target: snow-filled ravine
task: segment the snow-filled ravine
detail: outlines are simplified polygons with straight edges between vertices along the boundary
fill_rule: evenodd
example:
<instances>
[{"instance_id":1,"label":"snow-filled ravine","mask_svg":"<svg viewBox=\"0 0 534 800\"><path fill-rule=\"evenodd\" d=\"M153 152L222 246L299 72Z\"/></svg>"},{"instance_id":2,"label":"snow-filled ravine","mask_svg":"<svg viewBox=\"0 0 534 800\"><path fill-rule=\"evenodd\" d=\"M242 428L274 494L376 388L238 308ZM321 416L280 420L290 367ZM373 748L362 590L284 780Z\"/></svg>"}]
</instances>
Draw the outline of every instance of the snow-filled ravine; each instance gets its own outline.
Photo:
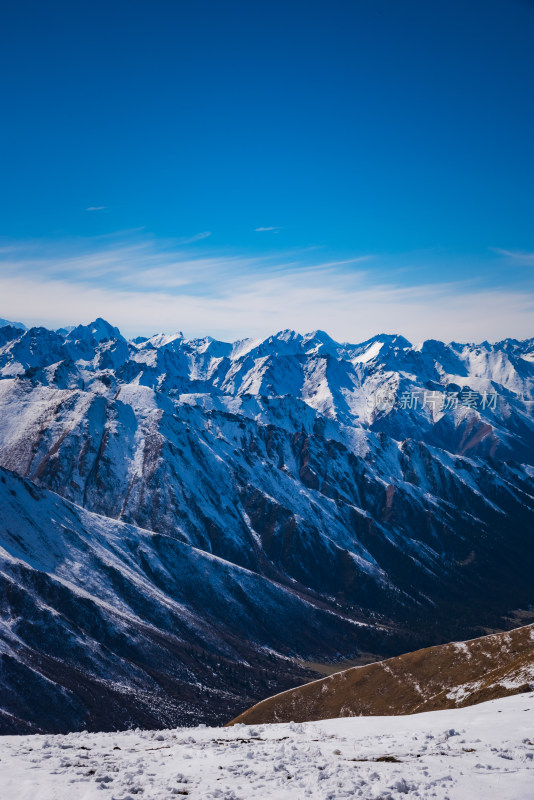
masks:
<instances>
[{"instance_id":1,"label":"snow-filled ravine","mask_svg":"<svg viewBox=\"0 0 534 800\"><path fill-rule=\"evenodd\" d=\"M231 728L182 728L164 731L134 731L99 734L77 733L59 736L8 736L0 738L0 797L15 800L60 800L156 798L160 800L177 797L276 800L358 798L393 800L405 798L468 800L497 798L501 800L531 800L534 796L534 693L527 693L466 708L400 717L360 717L299 724L295 723L249 727L242 724Z\"/></svg>"}]
</instances>

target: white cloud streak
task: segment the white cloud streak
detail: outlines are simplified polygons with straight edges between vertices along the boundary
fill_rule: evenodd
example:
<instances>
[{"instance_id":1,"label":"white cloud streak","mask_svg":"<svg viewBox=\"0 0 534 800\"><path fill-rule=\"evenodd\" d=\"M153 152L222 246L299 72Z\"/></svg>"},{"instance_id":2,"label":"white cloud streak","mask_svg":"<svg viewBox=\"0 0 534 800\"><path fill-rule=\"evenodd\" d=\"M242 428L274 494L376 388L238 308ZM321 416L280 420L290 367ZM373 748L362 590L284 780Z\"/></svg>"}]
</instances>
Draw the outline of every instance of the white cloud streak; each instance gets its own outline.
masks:
<instances>
[{"instance_id":1,"label":"white cloud streak","mask_svg":"<svg viewBox=\"0 0 534 800\"><path fill-rule=\"evenodd\" d=\"M509 261L517 265L526 266L534 266L534 253L521 251L513 251L496 248L490 248L496 253L504 257Z\"/></svg>"},{"instance_id":2,"label":"white cloud streak","mask_svg":"<svg viewBox=\"0 0 534 800\"><path fill-rule=\"evenodd\" d=\"M401 333L413 342L429 338L463 341L496 340L507 337L525 338L533 335L534 297L519 290L485 289L470 281L420 285L409 287L392 282L377 282L366 265L370 257L302 266L295 256L275 262L264 259L226 255L221 257L199 256L157 248L152 242L141 242L105 247L89 252L55 255L38 248L24 254L15 247L5 247L0 253L0 315L20 319L27 324L42 324L50 327L89 321L101 315L128 335L183 330L187 336L210 335L229 340L249 336L266 336L285 327L303 332L321 328L340 341L361 341L379 332Z\"/></svg>"},{"instance_id":3,"label":"white cloud streak","mask_svg":"<svg viewBox=\"0 0 534 800\"><path fill-rule=\"evenodd\" d=\"M178 244L185 245L189 244L209 238L212 235L210 231L204 231L206 232L201 232L192 236L188 238L180 239Z\"/></svg>"}]
</instances>

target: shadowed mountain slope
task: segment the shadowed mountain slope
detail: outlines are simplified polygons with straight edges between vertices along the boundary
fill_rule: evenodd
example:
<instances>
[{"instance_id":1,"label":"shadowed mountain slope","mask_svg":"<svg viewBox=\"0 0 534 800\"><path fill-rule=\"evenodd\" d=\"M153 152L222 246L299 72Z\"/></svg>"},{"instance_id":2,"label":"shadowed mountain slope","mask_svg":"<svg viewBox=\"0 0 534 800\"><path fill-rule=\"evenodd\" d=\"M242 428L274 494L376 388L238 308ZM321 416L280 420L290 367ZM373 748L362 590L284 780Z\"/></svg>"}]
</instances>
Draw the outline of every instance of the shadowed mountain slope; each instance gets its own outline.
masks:
<instances>
[{"instance_id":1,"label":"shadowed mountain slope","mask_svg":"<svg viewBox=\"0 0 534 800\"><path fill-rule=\"evenodd\" d=\"M353 648L355 640L376 648L385 634L357 623L300 594L164 534L158 534L93 514L0 468L0 732L98 730L135 726L156 727L195 724L201 721L222 722L249 697L252 701L268 691L314 676L291 657L295 650L312 658L328 650L332 659L341 651Z\"/></svg>"}]
</instances>

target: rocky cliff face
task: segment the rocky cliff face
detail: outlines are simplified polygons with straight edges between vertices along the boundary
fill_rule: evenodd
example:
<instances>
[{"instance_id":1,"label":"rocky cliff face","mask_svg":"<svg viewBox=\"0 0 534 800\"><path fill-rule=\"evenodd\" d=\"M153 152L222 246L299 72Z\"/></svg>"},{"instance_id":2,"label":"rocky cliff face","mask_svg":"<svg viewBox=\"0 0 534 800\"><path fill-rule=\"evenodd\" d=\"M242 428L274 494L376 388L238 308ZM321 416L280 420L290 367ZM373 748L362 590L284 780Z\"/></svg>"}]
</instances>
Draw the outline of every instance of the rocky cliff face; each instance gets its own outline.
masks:
<instances>
[{"instance_id":1,"label":"rocky cliff face","mask_svg":"<svg viewBox=\"0 0 534 800\"><path fill-rule=\"evenodd\" d=\"M27 479L24 492L52 490L29 513L26 501L13 510L9 530L1 513L2 545L13 558L11 534L30 542L19 559L43 582L59 580L58 565L31 564L34 528L53 540L57 530L42 507L61 502L62 513L93 514L82 526L89 541L94 519L102 531L119 529L128 540L163 544L156 555L134 557L146 580L161 587L162 575L188 612L231 637L236 647L227 658L238 676L235 693L210 717L217 703L195 705L192 720L214 719L268 693L253 671L266 655L277 663L266 681L297 681L300 668L293 659L326 661L370 651L383 656L479 631L481 625L501 625L506 612L532 603L534 495L534 341L465 345L426 342L416 348L401 337L380 336L359 345L339 344L320 331L304 336L286 330L262 342L221 343L210 339L186 340L180 335L130 342L103 319L68 332L0 327L0 462L7 485L19 475ZM205 655L187 669L192 681L223 698L226 690L210 656L215 646L209 636L199 646ZM40 643L28 642L25 605L8 618L22 645L41 655L59 617L51 614ZM215 596L209 587L220 564L240 581ZM153 624L164 637L182 629L178 609L175 616ZM272 592L277 599L266 624L264 612ZM67 561L60 580L67 580L76 559ZM195 641L189 629L179 635L185 644ZM129 691L135 684L126 676L117 681ZM90 674L103 677L109 669L107 663ZM107 587L112 577L101 574L100 584ZM144 675L134 691L148 688ZM185 690L177 688L177 709ZM53 610L56 602L39 596ZM130 566L122 580L128 587ZM252 604L251 616L240 616Z\"/></svg>"}]
</instances>

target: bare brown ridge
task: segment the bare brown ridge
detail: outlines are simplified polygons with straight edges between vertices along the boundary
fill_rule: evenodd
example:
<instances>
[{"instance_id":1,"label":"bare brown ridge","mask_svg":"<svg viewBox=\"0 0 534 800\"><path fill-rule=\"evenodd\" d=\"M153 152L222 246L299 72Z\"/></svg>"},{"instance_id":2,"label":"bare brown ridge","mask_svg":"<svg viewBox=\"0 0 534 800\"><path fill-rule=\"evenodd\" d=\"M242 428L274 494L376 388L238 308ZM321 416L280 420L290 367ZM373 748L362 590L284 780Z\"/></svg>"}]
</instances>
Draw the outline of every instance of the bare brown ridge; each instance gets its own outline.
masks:
<instances>
[{"instance_id":1,"label":"bare brown ridge","mask_svg":"<svg viewBox=\"0 0 534 800\"><path fill-rule=\"evenodd\" d=\"M260 724L292 721L299 722L351 716L400 715L465 706L534 689L534 625L529 625L507 632L494 634L463 642L457 642L431 647L368 665L351 668L271 697L255 705L228 723Z\"/></svg>"}]
</instances>

